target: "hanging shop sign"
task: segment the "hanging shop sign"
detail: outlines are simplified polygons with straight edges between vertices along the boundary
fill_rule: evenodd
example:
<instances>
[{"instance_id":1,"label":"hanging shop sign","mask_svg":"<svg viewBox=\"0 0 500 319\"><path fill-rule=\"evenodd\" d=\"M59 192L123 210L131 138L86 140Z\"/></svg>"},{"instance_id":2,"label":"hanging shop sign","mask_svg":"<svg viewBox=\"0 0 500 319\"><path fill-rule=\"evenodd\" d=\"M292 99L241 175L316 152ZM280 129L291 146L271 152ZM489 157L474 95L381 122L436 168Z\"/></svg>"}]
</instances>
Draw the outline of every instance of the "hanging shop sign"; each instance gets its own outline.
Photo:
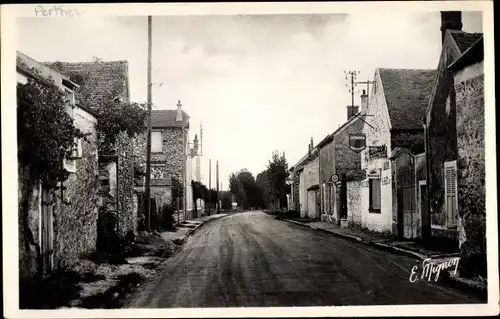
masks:
<instances>
[{"instance_id":1,"label":"hanging shop sign","mask_svg":"<svg viewBox=\"0 0 500 319\"><path fill-rule=\"evenodd\" d=\"M353 151L358 153L362 151L366 148L366 135L364 134L353 134L349 136L349 148Z\"/></svg>"}]
</instances>

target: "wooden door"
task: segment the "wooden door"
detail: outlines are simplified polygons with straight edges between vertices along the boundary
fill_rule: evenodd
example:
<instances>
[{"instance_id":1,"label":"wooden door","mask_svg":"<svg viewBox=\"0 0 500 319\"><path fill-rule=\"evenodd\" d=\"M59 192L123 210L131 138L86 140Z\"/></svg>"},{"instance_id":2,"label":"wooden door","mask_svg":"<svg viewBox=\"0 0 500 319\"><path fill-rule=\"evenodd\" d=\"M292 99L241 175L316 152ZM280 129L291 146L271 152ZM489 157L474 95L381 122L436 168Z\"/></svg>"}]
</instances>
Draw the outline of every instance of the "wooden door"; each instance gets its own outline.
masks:
<instances>
[{"instance_id":1,"label":"wooden door","mask_svg":"<svg viewBox=\"0 0 500 319\"><path fill-rule=\"evenodd\" d=\"M41 192L41 212L40 216L41 220L41 244L42 266L42 271L44 275L50 273L53 267L53 205L54 207L53 196L51 190L45 187L42 187Z\"/></svg>"},{"instance_id":2,"label":"wooden door","mask_svg":"<svg viewBox=\"0 0 500 319\"><path fill-rule=\"evenodd\" d=\"M402 217L402 221L401 225L404 238L415 238L417 234L416 220L415 211L415 194L414 173L412 167L406 168L400 171L400 193L398 203L398 207L401 211L398 217Z\"/></svg>"}]
</instances>

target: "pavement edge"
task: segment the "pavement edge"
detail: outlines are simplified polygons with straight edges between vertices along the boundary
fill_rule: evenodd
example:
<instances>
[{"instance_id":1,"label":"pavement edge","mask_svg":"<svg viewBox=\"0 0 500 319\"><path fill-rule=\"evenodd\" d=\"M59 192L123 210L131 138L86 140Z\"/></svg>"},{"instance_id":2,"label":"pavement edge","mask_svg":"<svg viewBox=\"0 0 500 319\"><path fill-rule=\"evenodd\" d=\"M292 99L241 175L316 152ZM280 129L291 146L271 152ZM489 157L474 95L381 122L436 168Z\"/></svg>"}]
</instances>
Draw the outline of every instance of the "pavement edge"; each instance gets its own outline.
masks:
<instances>
[{"instance_id":1,"label":"pavement edge","mask_svg":"<svg viewBox=\"0 0 500 319\"><path fill-rule=\"evenodd\" d=\"M419 258L421 261L427 258L431 258L438 257L435 255L429 255L429 256L412 251L389 245L382 243L371 241L364 240L360 237L347 234L344 234L321 228L312 226L305 223L300 222L288 219L280 219L282 220L309 228L314 230L318 230L339 237L359 242L368 245L376 247L380 249L397 253L406 255L410 255ZM450 276L446 276L440 282L444 283L450 286L458 288L463 290L472 292L476 293L480 295L484 298L487 298L487 287L477 284L468 283L467 281L457 277Z\"/></svg>"}]
</instances>

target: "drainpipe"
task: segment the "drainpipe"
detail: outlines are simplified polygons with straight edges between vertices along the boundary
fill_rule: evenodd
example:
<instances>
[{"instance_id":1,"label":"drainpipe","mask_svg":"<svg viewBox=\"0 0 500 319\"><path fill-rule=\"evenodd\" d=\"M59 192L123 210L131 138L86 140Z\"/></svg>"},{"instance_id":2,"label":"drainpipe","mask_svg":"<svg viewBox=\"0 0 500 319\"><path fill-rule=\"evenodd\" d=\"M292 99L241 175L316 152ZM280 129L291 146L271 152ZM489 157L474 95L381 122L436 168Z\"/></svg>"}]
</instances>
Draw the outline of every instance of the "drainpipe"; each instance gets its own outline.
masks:
<instances>
[{"instance_id":1,"label":"drainpipe","mask_svg":"<svg viewBox=\"0 0 500 319\"><path fill-rule=\"evenodd\" d=\"M429 141L429 137L428 126L426 122L426 117L423 118L424 136L425 153L426 171L426 191L427 199L426 203L427 209L427 213L425 217L426 222L424 227L422 227L422 237L424 240L430 238L431 233L430 228L431 203L430 194L430 162Z\"/></svg>"}]
</instances>

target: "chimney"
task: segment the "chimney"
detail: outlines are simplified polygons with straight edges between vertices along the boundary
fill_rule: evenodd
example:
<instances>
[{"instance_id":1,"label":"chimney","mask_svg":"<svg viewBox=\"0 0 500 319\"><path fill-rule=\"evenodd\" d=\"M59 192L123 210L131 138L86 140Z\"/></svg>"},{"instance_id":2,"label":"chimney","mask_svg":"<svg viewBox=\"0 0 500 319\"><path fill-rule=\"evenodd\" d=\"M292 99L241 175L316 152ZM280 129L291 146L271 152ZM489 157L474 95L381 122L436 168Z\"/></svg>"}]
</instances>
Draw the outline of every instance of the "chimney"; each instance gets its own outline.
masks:
<instances>
[{"instance_id":1,"label":"chimney","mask_svg":"<svg viewBox=\"0 0 500 319\"><path fill-rule=\"evenodd\" d=\"M359 111L366 111L368 106L368 95L366 94L366 90L363 90L362 93L361 97L360 95L361 103L361 110Z\"/></svg>"},{"instance_id":2,"label":"chimney","mask_svg":"<svg viewBox=\"0 0 500 319\"><path fill-rule=\"evenodd\" d=\"M347 105L347 120L350 120L353 116L357 114L359 110L359 106L353 106L349 105L348 107Z\"/></svg>"},{"instance_id":3,"label":"chimney","mask_svg":"<svg viewBox=\"0 0 500 319\"><path fill-rule=\"evenodd\" d=\"M452 30L461 31L463 26L462 21L462 16L461 11L441 11L441 25L442 43L444 43L445 33L446 35L446 30Z\"/></svg>"},{"instance_id":4,"label":"chimney","mask_svg":"<svg viewBox=\"0 0 500 319\"><path fill-rule=\"evenodd\" d=\"M182 105L179 99L177 106L177 112L176 121L183 121L183 116L181 106L182 108Z\"/></svg>"},{"instance_id":5,"label":"chimney","mask_svg":"<svg viewBox=\"0 0 500 319\"><path fill-rule=\"evenodd\" d=\"M196 155L198 152L198 139L197 134L195 134L194 143L194 151Z\"/></svg>"},{"instance_id":6,"label":"chimney","mask_svg":"<svg viewBox=\"0 0 500 319\"><path fill-rule=\"evenodd\" d=\"M308 153L310 157L312 152L313 146L313 139L311 136L311 140L308 148Z\"/></svg>"}]
</instances>

